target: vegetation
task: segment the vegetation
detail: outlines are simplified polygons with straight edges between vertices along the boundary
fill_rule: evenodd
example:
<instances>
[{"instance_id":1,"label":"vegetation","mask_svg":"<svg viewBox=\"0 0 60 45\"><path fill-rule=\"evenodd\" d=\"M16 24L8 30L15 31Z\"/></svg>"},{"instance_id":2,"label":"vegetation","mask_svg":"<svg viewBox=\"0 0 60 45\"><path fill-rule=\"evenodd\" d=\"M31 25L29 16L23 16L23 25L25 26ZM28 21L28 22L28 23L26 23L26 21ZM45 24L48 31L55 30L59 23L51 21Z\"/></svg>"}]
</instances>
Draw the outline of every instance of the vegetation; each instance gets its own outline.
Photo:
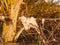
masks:
<instances>
[{"instance_id":1,"label":"vegetation","mask_svg":"<svg viewBox=\"0 0 60 45\"><path fill-rule=\"evenodd\" d=\"M54 3L54 0L49 1L47 0L42 0L44 1L40 0L0 0L0 15L1 29L0 30L3 30L1 31L0 32L2 33L1 36L4 42L17 42L22 40L24 43L24 39L26 42L28 38L30 42L31 41L36 45L43 43L42 44L42 45L46 44L44 45L50 45L51 42L54 42L55 44L55 38L58 42L59 41L60 27L59 29L60 25L59 27L60 23L60 20L58 20L60 17L60 4L59 6L58 2ZM41 31L41 35L37 35L39 34L35 31L34 32L35 28L33 28L26 30L24 29L24 25L22 23L20 19L20 17L24 16L28 19L29 18L30 19L32 17L36 18L36 21L39 27L37 28ZM39 20L43 18L48 20ZM45 21L43 25L42 21ZM59 18L56 20L54 19ZM49 20L52 19L54 20ZM17 40L16 38L17 36ZM51 45L53 45L52 43Z\"/></svg>"}]
</instances>

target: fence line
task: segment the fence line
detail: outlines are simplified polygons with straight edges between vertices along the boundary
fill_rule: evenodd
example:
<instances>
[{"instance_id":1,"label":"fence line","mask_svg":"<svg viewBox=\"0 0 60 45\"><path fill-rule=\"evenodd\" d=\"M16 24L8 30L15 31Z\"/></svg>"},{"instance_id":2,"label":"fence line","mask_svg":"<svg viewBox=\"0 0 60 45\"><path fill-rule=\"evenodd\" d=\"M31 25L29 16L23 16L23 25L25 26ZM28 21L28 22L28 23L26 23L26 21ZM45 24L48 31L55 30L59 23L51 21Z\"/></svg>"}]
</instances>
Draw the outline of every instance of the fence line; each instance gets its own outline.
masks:
<instances>
[{"instance_id":1,"label":"fence line","mask_svg":"<svg viewBox=\"0 0 60 45\"><path fill-rule=\"evenodd\" d=\"M46 20L60 20L60 18L39 18L39 20L45 19ZM9 16L0 16L0 19L4 19L8 17ZM14 16L13 18L15 18ZM20 20L20 17L19 18ZM36 19L37 19L37 18L36 17Z\"/></svg>"}]
</instances>

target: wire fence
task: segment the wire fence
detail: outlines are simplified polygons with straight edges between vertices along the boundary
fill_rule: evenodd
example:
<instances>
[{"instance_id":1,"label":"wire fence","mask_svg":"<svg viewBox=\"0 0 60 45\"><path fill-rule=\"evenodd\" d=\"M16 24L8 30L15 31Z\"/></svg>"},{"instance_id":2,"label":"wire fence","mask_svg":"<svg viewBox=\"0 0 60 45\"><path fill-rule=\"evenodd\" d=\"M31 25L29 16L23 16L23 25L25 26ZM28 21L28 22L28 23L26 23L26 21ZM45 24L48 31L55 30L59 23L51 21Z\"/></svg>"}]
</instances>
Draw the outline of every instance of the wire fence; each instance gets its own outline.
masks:
<instances>
[{"instance_id":1,"label":"wire fence","mask_svg":"<svg viewBox=\"0 0 60 45\"><path fill-rule=\"evenodd\" d=\"M37 22L39 26L40 31L40 35L38 36L39 44L37 45L58 45L60 42L60 18L41 18L37 19ZM34 33L28 33L31 34L36 34ZM1 39L2 45L3 43ZM56 44L56 42L57 42L57 43ZM58 44L58 42L59 42L59 43Z\"/></svg>"},{"instance_id":2,"label":"wire fence","mask_svg":"<svg viewBox=\"0 0 60 45\"><path fill-rule=\"evenodd\" d=\"M51 44L51 45L55 45L55 43L53 43L53 42L59 42L60 41L60 18L43 18L43 19L39 19L41 22L39 25L40 26L41 34L40 34L40 37L41 38L40 41L42 41L44 44L43 45L50 45ZM50 43L50 42L52 42ZM52 44L51 43L52 43ZM57 45L58 45L58 44Z\"/></svg>"}]
</instances>

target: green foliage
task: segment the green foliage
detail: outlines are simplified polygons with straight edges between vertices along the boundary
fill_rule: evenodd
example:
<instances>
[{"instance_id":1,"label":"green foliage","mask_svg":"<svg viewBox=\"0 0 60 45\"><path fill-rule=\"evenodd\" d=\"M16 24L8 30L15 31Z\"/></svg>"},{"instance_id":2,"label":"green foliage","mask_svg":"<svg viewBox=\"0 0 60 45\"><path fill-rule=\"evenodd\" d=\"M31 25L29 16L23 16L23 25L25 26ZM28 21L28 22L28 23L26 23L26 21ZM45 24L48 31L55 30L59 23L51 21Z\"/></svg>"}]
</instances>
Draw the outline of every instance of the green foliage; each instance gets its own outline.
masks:
<instances>
[{"instance_id":1,"label":"green foliage","mask_svg":"<svg viewBox=\"0 0 60 45\"><path fill-rule=\"evenodd\" d=\"M40 44L39 43L38 39L37 41L36 39L34 43L36 44L34 45L36 45Z\"/></svg>"}]
</instances>

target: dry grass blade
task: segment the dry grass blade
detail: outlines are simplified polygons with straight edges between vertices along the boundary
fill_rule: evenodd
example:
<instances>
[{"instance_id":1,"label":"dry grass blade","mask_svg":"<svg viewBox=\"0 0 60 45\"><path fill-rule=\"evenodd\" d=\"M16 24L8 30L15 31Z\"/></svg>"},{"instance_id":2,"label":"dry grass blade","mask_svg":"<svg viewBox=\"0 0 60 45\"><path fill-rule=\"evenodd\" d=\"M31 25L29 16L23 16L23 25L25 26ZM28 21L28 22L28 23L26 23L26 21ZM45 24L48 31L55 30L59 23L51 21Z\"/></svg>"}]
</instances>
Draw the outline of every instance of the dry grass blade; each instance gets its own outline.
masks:
<instances>
[{"instance_id":1,"label":"dry grass blade","mask_svg":"<svg viewBox=\"0 0 60 45\"><path fill-rule=\"evenodd\" d=\"M22 28L22 30L21 28L15 37L14 40L16 41L22 32L23 32L24 28Z\"/></svg>"}]
</instances>

